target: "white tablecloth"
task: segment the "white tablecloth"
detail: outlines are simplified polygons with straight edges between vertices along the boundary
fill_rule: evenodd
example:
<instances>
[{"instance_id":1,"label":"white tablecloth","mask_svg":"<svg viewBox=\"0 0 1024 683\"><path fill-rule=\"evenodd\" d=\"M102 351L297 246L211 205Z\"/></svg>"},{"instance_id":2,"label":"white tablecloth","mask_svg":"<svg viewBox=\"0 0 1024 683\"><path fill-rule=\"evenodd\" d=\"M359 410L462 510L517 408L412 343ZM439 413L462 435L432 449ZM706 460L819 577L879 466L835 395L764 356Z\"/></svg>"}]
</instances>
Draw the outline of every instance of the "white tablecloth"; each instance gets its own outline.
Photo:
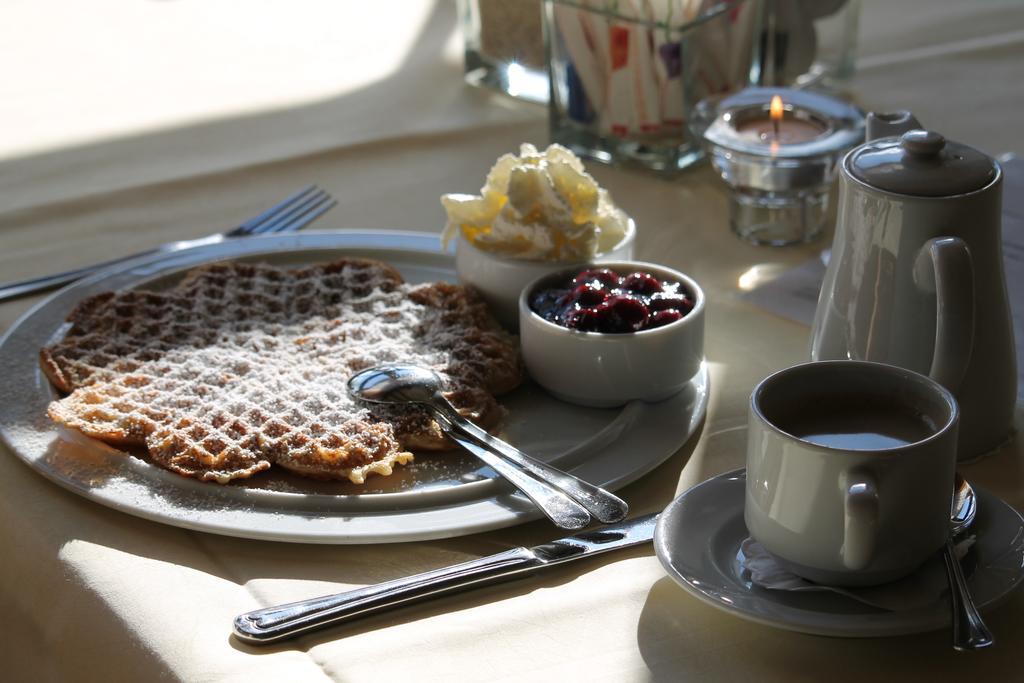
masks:
<instances>
[{"instance_id":1,"label":"white tablecloth","mask_svg":"<svg viewBox=\"0 0 1024 683\"><path fill-rule=\"evenodd\" d=\"M0 9L4 74L0 95L0 280L48 272L227 227L292 189L316 181L339 198L339 206L317 227L440 230L440 193L477 190L493 159L524 141L547 143L545 110L464 86L455 13L450 3L227 2L73 3L21 0ZM530 578L385 615L269 649L253 649L229 638L231 619L242 611L398 577L558 536L546 522L444 541L357 547L304 546L235 539L162 526L105 508L57 488L0 447L0 613L6 617L0 638L0 678L7 680L505 680L862 680L867 676L891 680L1018 679L1024 592L986 616L1000 643L979 656L954 656L945 632L894 639L845 640L806 636L748 623L703 605L669 580L647 546ZM781 273L827 245L775 250L744 245L727 232L723 188L705 167L669 183L640 173L591 164L592 172L639 224L638 257L682 269L700 280L709 294L707 349L713 385L708 416L701 433L657 471L621 491L636 513L659 510L686 487L743 464L747 396L759 378L805 357L807 328L758 310L740 298L740 275ZM864 2L860 46L863 67L849 89L865 108L911 108L928 126L992 153L1024 149L1018 125L1024 100L1024 6L1021 2L879 2ZM1023 449L1020 440L964 472L972 479L1024 510ZM0 330L5 329L39 297L0 304Z\"/></svg>"}]
</instances>

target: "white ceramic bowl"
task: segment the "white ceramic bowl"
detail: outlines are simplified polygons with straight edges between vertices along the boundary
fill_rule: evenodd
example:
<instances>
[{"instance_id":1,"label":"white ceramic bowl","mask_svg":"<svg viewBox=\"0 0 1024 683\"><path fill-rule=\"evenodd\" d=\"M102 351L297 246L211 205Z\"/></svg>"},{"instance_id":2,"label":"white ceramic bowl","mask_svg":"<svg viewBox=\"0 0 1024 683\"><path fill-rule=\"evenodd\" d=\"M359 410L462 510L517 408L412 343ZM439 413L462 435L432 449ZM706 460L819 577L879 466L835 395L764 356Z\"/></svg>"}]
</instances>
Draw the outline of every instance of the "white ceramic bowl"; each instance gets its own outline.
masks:
<instances>
[{"instance_id":1,"label":"white ceramic bowl","mask_svg":"<svg viewBox=\"0 0 1024 683\"><path fill-rule=\"evenodd\" d=\"M694 308L682 319L657 328L630 333L613 334L572 330L549 322L531 310L528 303L530 295L540 286L549 282L548 275L539 278L524 288L519 299L520 337L523 357L527 370L534 380L559 399L582 405L601 407L619 406L632 400L657 401L665 399L680 391L699 370L703 361L705 296L698 284L683 273L655 264L632 261L607 261L596 265L624 274L636 271L646 271L661 279L679 282L696 298ZM578 270L571 268L557 271L567 276Z\"/></svg>"},{"instance_id":2,"label":"white ceramic bowl","mask_svg":"<svg viewBox=\"0 0 1024 683\"><path fill-rule=\"evenodd\" d=\"M625 235L612 249L591 259L579 262L563 261L540 261L516 259L487 252L479 249L459 237L456 247L456 270L459 281L477 290L501 324L514 331L519 325L518 301L520 294L527 284L545 275L584 266L590 262L603 262L609 260L627 260L633 257L636 229L633 219L629 219Z\"/></svg>"}]
</instances>

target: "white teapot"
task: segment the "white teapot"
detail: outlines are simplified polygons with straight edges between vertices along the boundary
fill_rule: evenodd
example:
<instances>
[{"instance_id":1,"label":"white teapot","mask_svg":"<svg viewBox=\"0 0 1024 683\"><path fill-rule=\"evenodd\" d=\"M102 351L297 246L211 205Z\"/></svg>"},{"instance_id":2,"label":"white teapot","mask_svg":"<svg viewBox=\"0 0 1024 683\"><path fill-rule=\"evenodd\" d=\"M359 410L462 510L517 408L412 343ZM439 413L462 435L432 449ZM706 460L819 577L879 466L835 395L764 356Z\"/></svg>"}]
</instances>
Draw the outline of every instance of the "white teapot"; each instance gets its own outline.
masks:
<instances>
[{"instance_id":1,"label":"white teapot","mask_svg":"<svg viewBox=\"0 0 1024 683\"><path fill-rule=\"evenodd\" d=\"M997 162L971 147L946 140L936 132L924 130L908 111L867 116L867 142L848 153L841 163L837 224L830 258L811 334L811 360L850 358L888 363L929 375L954 393L961 407L958 459L973 459L998 447L1011 436L1016 393L1015 349L1003 267L1001 224L1002 171Z\"/></svg>"}]
</instances>

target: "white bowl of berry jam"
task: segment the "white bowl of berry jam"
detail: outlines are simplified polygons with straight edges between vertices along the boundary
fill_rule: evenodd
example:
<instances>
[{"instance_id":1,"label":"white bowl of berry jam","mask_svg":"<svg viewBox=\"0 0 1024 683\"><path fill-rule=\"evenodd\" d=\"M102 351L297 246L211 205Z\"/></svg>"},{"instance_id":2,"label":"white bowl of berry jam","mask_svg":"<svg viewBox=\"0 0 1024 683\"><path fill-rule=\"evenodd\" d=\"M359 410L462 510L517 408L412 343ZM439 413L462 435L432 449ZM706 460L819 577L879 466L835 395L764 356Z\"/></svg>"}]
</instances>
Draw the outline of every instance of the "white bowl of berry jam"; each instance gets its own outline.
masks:
<instances>
[{"instance_id":1,"label":"white bowl of berry jam","mask_svg":"<svg viewBox=\"0 0 1024 683\"><path fill-rule=\"evenodd\" d=\"M526 287L519 298L520 336L524 362L531 377L553 395L568 402L589 406L614 407L635 400L654 402L668 398L684 388L701 367L703 354L705 295L697 283L685 274L656 264L631 261L600 262L543 276Z\"/></svg>"},{"instance_id":2,"label":"white bowl of berry jam","mask_svg":"<svg viewBox=\"0 0 1024 683\"><path fill-rule=\"evenodd\" d=\"M501 324L514 331L519 324L518 303L519 297L525 286L544 275L569 269L582 269L590 261L623 260L632 258L636 233L635 223L629 219L625 234L615 243L588 260L575 261L529 260L482 250L460 237L457 243L455 259L457 276L460 282L473 288L480 294L492 313Z\"/></svg>"}]
</instances>

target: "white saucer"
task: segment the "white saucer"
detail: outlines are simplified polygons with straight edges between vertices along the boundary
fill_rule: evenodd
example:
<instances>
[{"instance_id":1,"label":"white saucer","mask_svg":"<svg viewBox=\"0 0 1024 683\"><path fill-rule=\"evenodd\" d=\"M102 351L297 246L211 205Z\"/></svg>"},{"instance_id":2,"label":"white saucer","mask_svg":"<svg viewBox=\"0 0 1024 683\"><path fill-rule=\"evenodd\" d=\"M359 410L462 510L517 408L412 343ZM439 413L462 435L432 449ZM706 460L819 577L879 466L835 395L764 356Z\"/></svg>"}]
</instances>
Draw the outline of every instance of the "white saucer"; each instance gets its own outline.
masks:
<instances>
[{"instance_id":1,"label":"white saucer","mask_svg":"<svg viewBox=\"0 0 1024 683\"><path fill-rule=\"evenodd\" d=\"M743 519L745 472L742 468L707 480L676 498L659 517L654 538L655 552L669 575L687 591L712 606L761 624L812 634L849 637L871 637L910 634L946 628L950 626L950 609L946 593L926 607L902 611L886 611L868 606L843 596L824 592L800 593L764 589L751 584L742 574L738 555L741 543L749 535ZM1024 517L993 494L975 487L978 498L977 541L964 561L971 592L981 611L993 606L1024 579ZM930 562L943 562L938 553Z\"/></svg>"}]
</instances>

